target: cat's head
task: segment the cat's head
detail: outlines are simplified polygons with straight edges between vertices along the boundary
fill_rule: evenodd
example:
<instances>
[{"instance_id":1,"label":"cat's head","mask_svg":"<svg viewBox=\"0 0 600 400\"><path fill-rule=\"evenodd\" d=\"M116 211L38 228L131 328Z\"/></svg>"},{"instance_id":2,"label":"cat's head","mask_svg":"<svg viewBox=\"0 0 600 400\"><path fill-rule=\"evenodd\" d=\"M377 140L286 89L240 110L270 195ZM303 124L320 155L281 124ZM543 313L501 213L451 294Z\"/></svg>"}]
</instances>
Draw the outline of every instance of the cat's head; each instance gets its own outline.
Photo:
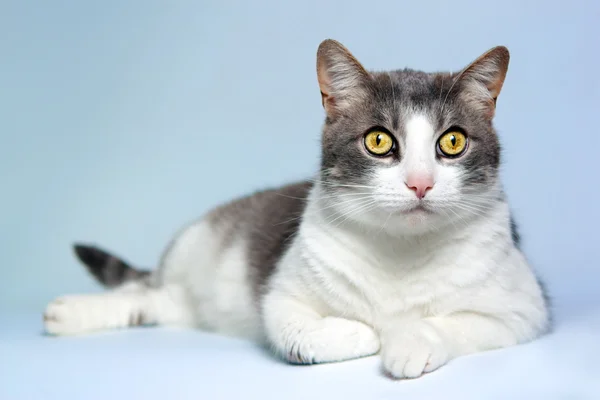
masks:
<instances>
[{"instance_id":1,"label":"cat's head","mask_svg":"<svg viewBox=\"0 0 600 400\"><path fill-rule=\"evenodd\" d=\"M497 99L503 85L509 62L509 51L504 47L494 47L457 73L428 73L409 69L385 72L367 71L348 50L335 40L325 40L319 47L317 57L317 74L326 116L322 138L322 162L320 192L341 218L349 218L373 225L389 223L406 232L423 232L483 213L500 195L498 172L500 161L500 145L492 123Z\"/></svg>"}]
</instances>

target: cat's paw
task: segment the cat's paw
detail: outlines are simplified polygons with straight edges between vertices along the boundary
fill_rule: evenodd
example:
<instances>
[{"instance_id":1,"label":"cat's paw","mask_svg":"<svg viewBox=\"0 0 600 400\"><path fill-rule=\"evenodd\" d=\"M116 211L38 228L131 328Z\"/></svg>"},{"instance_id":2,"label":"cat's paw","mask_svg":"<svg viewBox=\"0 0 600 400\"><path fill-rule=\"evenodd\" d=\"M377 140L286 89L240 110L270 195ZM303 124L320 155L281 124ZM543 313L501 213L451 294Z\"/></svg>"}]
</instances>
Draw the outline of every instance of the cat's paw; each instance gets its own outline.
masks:
<instances>
[{"instance_id":1,"label":"cat's paw","mask_svg":"<svg viewBox=\"0 0 600 400\"><path fill-rule=\"evenodd\" d=\"M291 344L285 357L291 362L297 364L307 364L333 362L359 358L376 354L380 348L379 337L372 328L358 321L332 317L322 318L312 329L306 331L290 340Z\"/></svg>"},{"instance_id":2,"label":"cat's paw","mask_svg":"<svg viewBox=\"0 0 600 400\"><path fill-rule=\"evenodd\" d=\"M72 335L82 333L91 329L94 325L94 320L97 316L100 304L95 299L88 296L64 296L56 299L48 304L43 315L44 326L46 333L53 335Z\"/></svg>"},{"instance_id":3,"label":"cat's paw","mask_svg":"<svg viewBox=\"0 0 600 400\"><path fill-rule=\"evenodd\" d=\"M395 378L415 378L419 377L425 373L430 372L444 365L449 359L449 354L442 338L434 328L425 322L420 321L412 323L403 328L399 327L387 338L386 342L382 349L382 358L385 371Z\"/></svg>"}]
</instances>

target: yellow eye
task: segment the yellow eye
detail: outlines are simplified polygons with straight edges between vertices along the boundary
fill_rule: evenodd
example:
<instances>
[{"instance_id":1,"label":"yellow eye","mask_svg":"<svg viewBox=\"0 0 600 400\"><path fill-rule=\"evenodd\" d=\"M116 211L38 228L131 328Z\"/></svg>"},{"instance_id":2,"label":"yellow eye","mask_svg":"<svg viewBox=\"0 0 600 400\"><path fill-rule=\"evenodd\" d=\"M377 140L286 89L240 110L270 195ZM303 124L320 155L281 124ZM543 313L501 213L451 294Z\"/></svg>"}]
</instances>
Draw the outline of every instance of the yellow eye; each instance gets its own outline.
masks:
<instances>
[{"instance_id":1,"label":"yellow eye","mask_svg":"<svg viewBox=\"0 0 600 400\"><path fill-rule=\"evenodd\" d=\"M381 156L388 154L391 150L393 146L394 142L392 136L385 132L376 130L372 131L366 135L364 141L366 149L372 154Z\"/></svg>"},{"instance_id":2,"label":"yellow eye","mask_svg":"<svg viewBox=\"0 0 600 400\"><path fill-rule=\"evenodd\" d=\"M450 131L441 136L438 142L439 149L443 155L451 157L457 156L461 154L466 148L467 140L466 136L462 133L458 131Z\"/></svg>"}]
</instances>

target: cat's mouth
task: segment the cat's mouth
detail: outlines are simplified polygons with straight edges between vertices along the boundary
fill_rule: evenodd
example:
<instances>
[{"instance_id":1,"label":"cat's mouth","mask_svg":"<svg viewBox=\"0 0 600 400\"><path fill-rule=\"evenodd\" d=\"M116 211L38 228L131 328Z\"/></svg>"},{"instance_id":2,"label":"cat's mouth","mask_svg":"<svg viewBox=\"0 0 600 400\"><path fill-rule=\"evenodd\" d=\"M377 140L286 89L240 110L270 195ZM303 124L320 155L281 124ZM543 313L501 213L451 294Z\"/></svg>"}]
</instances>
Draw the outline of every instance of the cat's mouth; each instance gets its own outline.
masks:
<instances>
[{"instance_id":1,"label":"cat's mouth","mask_svg":"<svg viewBox=\"0 0 600 400\"><path fill-rule=\"evenodd\" d=\"M423 203L420 203L415 206L406 210L403 211L404 214L433 214L433 211L426 207Z\"/></svg>"}]
</instances>

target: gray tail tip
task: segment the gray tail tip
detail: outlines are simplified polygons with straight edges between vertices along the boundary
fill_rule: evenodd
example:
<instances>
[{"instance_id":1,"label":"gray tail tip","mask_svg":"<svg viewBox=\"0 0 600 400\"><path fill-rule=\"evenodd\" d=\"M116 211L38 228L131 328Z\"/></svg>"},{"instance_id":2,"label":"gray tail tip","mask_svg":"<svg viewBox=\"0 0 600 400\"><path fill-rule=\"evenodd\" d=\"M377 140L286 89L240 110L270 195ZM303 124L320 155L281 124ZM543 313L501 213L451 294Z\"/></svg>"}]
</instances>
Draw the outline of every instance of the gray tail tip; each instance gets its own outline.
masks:
<instances>
[{"instance_id":1,"label":"gray tail tip","mask_svg":"<svg viewBox=\"0 0 600 400\"><path fill-rule=\"evenodd\" d=\"M98 268L103 267L106 263L112 256L108 252L102 250L95 246L88 244L80 243L76 243L73 245L73 249L78 259L88 266L92 268Z\"/></svg>"},{"instance_id":2,"label":"gray tail tip","mask_svg":"<svg viewBox=\"0 0 600 400\"><path fill-rule=\"evenodd\" d=\"M119 258L93 245L81 243L76 243L72 246L77 257L83 264L88 271L98 281L106 287L114 287L119 285L128 279L132 278L137 275L137 271L132 268Z\"/></svg>"},{"instance_id":3,"label":"gray tail tip","mask_svg":"<svg viewBox=\"0 0 600 400\"><path fill-rule=\"evenodd\" d=\"M115 287L127 281L142 279L151 273L146 270L141 270L134 268L122 259L100 248L90 244L80 243L73 243L73 249L76 256L84 265L89 272L101 283L107 287Z\"/></svg>"}]
</instances>

